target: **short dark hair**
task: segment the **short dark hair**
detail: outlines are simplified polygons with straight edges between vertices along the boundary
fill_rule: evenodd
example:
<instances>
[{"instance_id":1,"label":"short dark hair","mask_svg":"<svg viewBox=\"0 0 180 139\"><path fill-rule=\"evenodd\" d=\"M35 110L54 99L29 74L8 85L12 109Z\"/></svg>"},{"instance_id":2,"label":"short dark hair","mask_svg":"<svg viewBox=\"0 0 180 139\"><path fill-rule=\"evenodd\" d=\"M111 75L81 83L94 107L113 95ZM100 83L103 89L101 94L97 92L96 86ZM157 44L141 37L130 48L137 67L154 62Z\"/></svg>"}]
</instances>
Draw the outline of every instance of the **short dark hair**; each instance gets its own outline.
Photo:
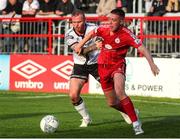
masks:
<instances>
[{"instance_id":1,"label":"short dark hair","mask_svg":"<svg viewBox=\"0 0 180 139\"><path fill-rule=\"evenodd\" d=\"M118 15L120 18L124 19L125 17L125 12L120 8L115 8L117 9L113 9L110 13Z\"/></svg>"},{"instance_id":2,"label":"short dark hair","mask_svg":"<svg viewBox=\"0 0 180 139\"><path fill-rule=\"evenodd\" d=\"M85 19L85 13L81 10L77 9L72 12L72 16L84 15L83 16Z\"/></svg>"}]
</instances>

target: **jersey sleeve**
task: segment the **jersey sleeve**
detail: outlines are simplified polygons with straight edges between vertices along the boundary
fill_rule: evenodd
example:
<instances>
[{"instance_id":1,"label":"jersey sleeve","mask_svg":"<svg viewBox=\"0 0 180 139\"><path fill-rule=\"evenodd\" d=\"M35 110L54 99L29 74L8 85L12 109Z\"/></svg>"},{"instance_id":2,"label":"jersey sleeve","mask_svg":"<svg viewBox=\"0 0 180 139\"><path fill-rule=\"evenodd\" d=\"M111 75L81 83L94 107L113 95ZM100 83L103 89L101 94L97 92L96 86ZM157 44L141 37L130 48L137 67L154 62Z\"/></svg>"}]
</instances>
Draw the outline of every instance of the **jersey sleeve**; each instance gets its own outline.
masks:
<instances>
[{"instance_id":1,"label":"jersey sleeve","mask_svg":"<svg viewBox=\"0 0 180 139\"><path fill-rule=\"evenodd\" d=\"M127 33L127 41L128 45L133 47L136 48L137 48L142 45L142 41L138 38L137 37L135 34L130 31Z\"/></svg>"},{"instance_id":2,"label":"jersey sleeve","mask_svg":"<svg viewBox=\"0 0 180 139\"><path fill-rule=\"evenodd\" d=\"M78 43L74 36L69 33L68 33L66 34L65 35L65 40L66 46L70 47L77 43Z\"/></svg>"},{"instance_id":3,"label":"jersey sleeve","mask_svg":"<svg viewBox=\"0 0 180 139\"><path fill-rule=\"evenodd\" d=\"M103 28L102 27L98 27L96 28L95 28L94 32L94 36L101 36L102 32L103 32Z\"/></svg>"}]
</instances>

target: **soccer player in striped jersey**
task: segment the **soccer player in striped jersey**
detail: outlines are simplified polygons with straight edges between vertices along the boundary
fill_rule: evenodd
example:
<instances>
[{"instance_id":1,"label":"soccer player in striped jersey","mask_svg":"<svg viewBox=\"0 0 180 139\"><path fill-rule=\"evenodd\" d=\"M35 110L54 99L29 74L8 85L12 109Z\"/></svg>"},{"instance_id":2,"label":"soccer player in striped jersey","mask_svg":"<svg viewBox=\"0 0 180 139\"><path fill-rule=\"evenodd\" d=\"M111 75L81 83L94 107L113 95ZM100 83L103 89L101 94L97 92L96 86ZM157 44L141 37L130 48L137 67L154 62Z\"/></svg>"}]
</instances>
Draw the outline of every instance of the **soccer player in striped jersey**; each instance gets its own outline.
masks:
<instances>
[{"instance_id":1,"label":"soccer player in striped jersey","mask_svg":"<svg viewBox=\"0 0 180 139\"><path fill-rule=\"evenodd\" d=\"M69 95L74 106L74 107L82 117L82 122L80 126L81 127L87 127L91 122L91 118L89 114L85 105L85 103L81 97L80 96L81 90L84 85L88 80L89 73L90 74L98 81L99 81L99 77L97 69L97 59L99 52L98 50L93 51L89 53L85 56L79 55L74 51L75 46L77 45L80 40L82 40L85 35L96 28L97 26L94 24L86 23L85 16L83 12L79 10L77 10L72 13L72 28L69 29L65 35L65 37L66 45L72 49L73 51L73 55L74 65L72 74L70 78L70 90ZM96 45L93 38L84 45L83 44L83 48L90 47L88 46Z\"/></svg>"}]
</instances>

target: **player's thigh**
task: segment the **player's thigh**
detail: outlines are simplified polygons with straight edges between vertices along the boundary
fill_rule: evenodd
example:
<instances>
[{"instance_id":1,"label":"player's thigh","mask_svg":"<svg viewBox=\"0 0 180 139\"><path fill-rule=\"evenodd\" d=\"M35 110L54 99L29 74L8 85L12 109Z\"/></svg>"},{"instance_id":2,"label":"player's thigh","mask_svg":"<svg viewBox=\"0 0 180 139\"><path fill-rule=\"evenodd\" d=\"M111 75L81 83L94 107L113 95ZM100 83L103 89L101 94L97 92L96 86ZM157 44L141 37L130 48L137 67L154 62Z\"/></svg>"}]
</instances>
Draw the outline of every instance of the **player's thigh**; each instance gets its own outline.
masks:
<instances>
[{"instance_id":1,"label":"player's thigh","mask_svg":"<svg viewBox=\"0 0 180 139\"><path fill-rule=\"evenodd\" d=\"M75 97L79 96L80 93L83 86L86 81L87 83L88 77L88 73L87 73L84 65L82 65L74 64L73 70L70 81L70 95L71 97Z\"/></svg>"},{"instance_id":2,"label":"player's thigh","mask_svg":"<svg viewBox=\"0 0 180 139\"><path fill-rule=\"evenodd\" d=\"M114 87L116 94L120 100L125 98L126 97L125 90L125 75L121 74L123 73L118 73L118 72L114 74L113 79L114 83Z\"/></svg>"},{"instance_id":3,"label":"player's thigh","mask_svg":"<svg viewBox=\"0 0 180 139\"><path fill-rule=\"evenodd\" d=\"M78 98L81 92L81 90L86 81L87 80L76 78L71 78L70 81L70 90L69 94L71 98L76 98L74 99Z\"/></svg>"}]
</instances>

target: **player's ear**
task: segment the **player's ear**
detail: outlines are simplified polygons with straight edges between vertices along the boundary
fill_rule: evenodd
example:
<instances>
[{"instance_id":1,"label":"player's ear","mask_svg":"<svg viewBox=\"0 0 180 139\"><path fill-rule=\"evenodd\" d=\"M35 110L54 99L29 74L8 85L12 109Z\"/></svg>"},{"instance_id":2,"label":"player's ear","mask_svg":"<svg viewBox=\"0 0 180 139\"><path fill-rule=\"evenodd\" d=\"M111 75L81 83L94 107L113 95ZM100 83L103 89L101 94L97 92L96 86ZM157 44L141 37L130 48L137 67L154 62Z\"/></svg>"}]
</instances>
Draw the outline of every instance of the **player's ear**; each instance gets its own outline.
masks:
<instances>
[{"instance_id":1,"label":"player's ear","mask_svg":"<svg viewBox=\"0 0 180 139\"><path fill-rule=\"evenodd\" d=\"M121 26L125 24L125 21L124 20L120 20L120 24Z\"/></svg>"}]
</instances>

